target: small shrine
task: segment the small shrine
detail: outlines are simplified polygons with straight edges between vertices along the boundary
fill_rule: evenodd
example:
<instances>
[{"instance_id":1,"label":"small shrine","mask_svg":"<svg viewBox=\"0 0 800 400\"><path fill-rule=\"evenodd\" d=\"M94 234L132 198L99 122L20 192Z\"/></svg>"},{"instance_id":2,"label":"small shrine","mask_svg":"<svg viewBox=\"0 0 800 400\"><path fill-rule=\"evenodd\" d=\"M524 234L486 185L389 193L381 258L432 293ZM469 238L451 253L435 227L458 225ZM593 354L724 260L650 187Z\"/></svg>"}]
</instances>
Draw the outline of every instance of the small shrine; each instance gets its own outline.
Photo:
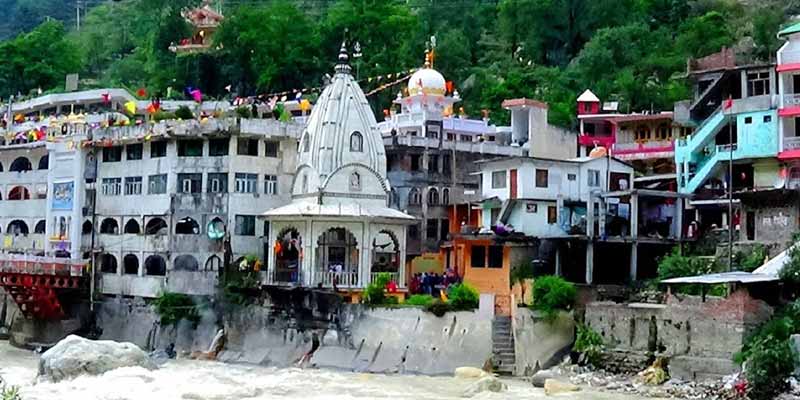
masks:
<instances>
[{"instance_id":1,"label":"small shrine","mask_svg":"<svg viewBox=\"0 0 800 400\"><path fill-rule=\"evenodd\" d=\"M210 5L210 0L205 0L201 6L197 8L184 10L181 14L184 18L193 28L193 33L191 37L182 39L178 44L172 44L169 49L175 53L182 54L204 52L209 50L213 43L213 35L219 27L224 18L220 11L216 10Z\"/></svg>"}]
</instances>

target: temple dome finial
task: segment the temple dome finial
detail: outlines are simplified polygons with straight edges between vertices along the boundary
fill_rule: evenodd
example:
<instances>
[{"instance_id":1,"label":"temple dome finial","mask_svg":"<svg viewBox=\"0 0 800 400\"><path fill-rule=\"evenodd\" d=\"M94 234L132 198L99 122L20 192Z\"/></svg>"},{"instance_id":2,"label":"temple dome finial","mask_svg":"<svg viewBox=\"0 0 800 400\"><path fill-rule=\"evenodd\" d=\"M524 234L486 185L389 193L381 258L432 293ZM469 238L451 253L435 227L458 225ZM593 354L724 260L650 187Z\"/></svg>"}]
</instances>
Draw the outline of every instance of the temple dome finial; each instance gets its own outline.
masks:
<instances>
[{"instance_id":1,"label":"temple dome finial","mask_svg":"<svg viewBox=\"0 0 800 400\"><path fill-rule=\"evenodd\" d=\"M337 66L336 64L335 71L338 73L344 73L348 74L351 72L351 68L349 64L349 56L345 40L343 41L339 52Z\"/></svg>"}]
</instances>

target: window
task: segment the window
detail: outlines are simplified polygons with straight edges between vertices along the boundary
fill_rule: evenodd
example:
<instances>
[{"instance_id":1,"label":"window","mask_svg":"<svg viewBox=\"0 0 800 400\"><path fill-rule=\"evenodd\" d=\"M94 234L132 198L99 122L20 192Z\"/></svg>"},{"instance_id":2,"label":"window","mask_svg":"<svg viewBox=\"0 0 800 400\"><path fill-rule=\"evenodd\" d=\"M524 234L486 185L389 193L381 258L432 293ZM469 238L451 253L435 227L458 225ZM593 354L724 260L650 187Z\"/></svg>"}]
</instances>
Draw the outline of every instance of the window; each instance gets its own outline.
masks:
<instances>
[{"instance_id":1,"label":"window","mask_svg":"<svg viewBox=\"0 0 800 400\"><path fill-rule=\"evenodd\" d=\"M237 142L237 155L258 156L258 139L239 138Z\"/></svg>"},{"instance_id":2,"label":"window","mask_svg":"<svg viewBox=\"0 0 800 400\"><path fill-rule=\"evenodd\" d=\"M763 117L763 123L769 123L773 120L772 119L771 115L766 115L764 116Z\"/></svg>"},{"instance_id":3,"label":"window","mask_svg":"<svg viewBox=\"0 0 800 400\"><path fill-rule=\"evenodd\" d=\"M103 162L117 162L121 161L122 155L122 146L116 146L114 147L109 147L103 148Z\"/></svg>"},{"instance_id":4,"label":"window","mask_svg":"<svg viewBox=\"0 0 800 400\"><path fill-rule=\"evenodd\" d=\"M753 117L745 117L744 121L746 125L747 124L752 124L753 119L751 118Z\"/></svg>"},{"instance_id":5,"label":"window","mask_svg":"<svg viewBox=\"0 0 800 400\"><path fill-rule=\"evenodd\" d=\"M409 196L408 201L409 205L420 205L421 203L421 195L419 189L415 188L412 188L409 192Z\"/></svg>"},{"instance_id":6,"label":"window","mask_svg":"<svg viewBox=\"0 0 800 400\"><path fill-rule=\"evenodd\" d=\"M308 133L309 132L305 132L303 136L302 142L303 144L303 152L309 152L310 148L310 137Z\"/></svg>"},{"instance_id":7,"label":"window","mask_svg":"<svg viewBox=\"0 0 800 400\"><path fill-rule=\"evenodd\" d=\"M438 227L438 220L436 219L427 219L426 228L426 236L428 240L435 240L437 239Z\"/></svg>"},{"instance_id":8,"label":"window","mask_svg":"<svg viewBox=\"0 0 800 400\"><path fill-rule=\"evenodd\" d=\"M503 246L488 246L488 268L503 268Z\"/></svg>"},{"instance_id":9,"label":"window","mask_svg":"<svg viewBox=\"0 0 800 400\"><path fill-rule=\"evenodd\" d=\"M229 142L230 142L228 138L218 138L214 139L209 139L209 156L214 157L225 156L229 155Z\"/></svg>"},{"instance_id":10,"label":"window","mask_svg":"<svg viewBox=\"0 0 800 400\"><path fill-rule=\"evenodd\" d=\"M441 219L440 221L439 228L439 234L440 240L447 240L449 233L449 220L445 219Z\"/></svg>"},{"instance_id":11,"label":"window","mask_svg":"<svg viewBox=\"0 0 800 400\"><path fill-rule=\"evenodd\" d=\"M442 173L445 174L450 174L452 170L451 165L451 156L449 155L443 155L442 158Z\"/></svg>"},{"instance_id":12,"label":"window","mask_svg":"<svg viewBox=\"0 0 800 400\"><path fill-rule=\"evenodd\" d=\"M241 173L235 173L235 192L240 193L256 193L257 179L257 174Z\"/></svg>"},{"instance_id":13,"label":"window","mask_svg":"<svg viewBox=\"0 0 800 400\"><path fill-rule=\"evenodd\" d=\"M450 203L450 192L449 188L444 188L442 191L442 205L449 205Z\"/></svg>"},{"instance_id":14,"label":"window","mask_svg":"<svg viewBox=\"0 0 800 400\"><path fill-rule=\"evenodd\" d=\"M575 181L577 177L576 178L576 174L567 174L567 177L568 181Z\"/></svg>"},{"instance_id":15,"label":"window","mask_svg":"<svg viewBox=\"0 0 800 400\"><path fill-rule=\"evenodd\" d=\"M228 173L209 173L208 178L207 191L210 193L227 193Z\"/></svg>"},{"instance_id":16,"label":"window","mask_svg":"<svg viewBox=\"0 0 800 400\"><path fill-rule=\"evenodd\" d=\"M420 156L418 155L411 155L410 158L411 166L410 164L411 171L419 171L420 169Z\"/></svg>"},{"instance_id":17,"label":"window","mask_svg":"<svg viewBox=\"0 0 800 400\"><path fill-rule=\"evenodd\" d=\"M125 177L124 195L138 195L142 194L142 177Z\"/></svg>"},{"instance_id":18,"label":"window","mask_svg":"<svg viewBox=\"0 0 800 400\"><path fill-rule=\"evenodd\" d=\"M438 172L438 155L432 154L431 153L428 157L428 171L433 172Z\"/></svg>"},{"instance_id":19,"label":"window","mask_svg":"<svg viewBox=\"0 0 800 400\"><path fill-rule=\"evenodd\" d=\"M265 175L264 190L265 194L270 195L278 195L278 184L276 175Z\"/></svg>"},{"instance_id":20,"label":"window","mask_svg":"<svg viewBox=\"0 0 800 400\"><path fill-rule=\"evenodd\" d=\"M658 126L657 131L657 139L660 140L667 140L671 138L671 127L667 124L663 123Z\"/></svg>"},{"instance_id":21,"label":"window","mask_svg":"<svg viewBox=\"0 0 800 400\"><path fill-rule=\"evenodd\" d=\"M350 141L350 151L353 152L362 152L363 150L363 137L360 132L356 131L351 134Z\"/></svg>"},{"instance_id":22,"label":"window","mask_svg":"<svg viewBox=\"0 0 800 400\"><path fill-rule=\"evenodd\" d=\"M190 193L194 194L201 193L202 189L202 174L198 173L191 174L178 174L178 193Z\"/></svg>"},{"instance_id":23,"label":"window","mask_svg":"<svg viewBox=\"0 0 800 400\"><path fill-rule=\"evenodd\" d=\"M428 192L428 205L434 206L439 204L439 197L438 190L435 188L430 188Z\"/></svg>"},{"instance_id":24,"label":"window","mask_svg":"<svg viewBox=\"0 0 800 400\"><path fill-rule=\"evenodd\" d=\"M167 190L167 174L161 174L159 175L153 175L149 176L148 190L148 194L165 194Z\"/></svg>"},{"instance_id":25,"label":"window","mask_svg":"<svg viewBox=\"0 0 800 400\"><path fill-rule=\"evenodd\" d=\"M747 73L747 96L757 96L766 95L770 94L770 75L769 71L756 71Z\"/></svg>"},{"instance_id":26,"label":"window","mask_svg":"<svg viewBox=\"0 0 800 400\"><path fill-rule=\"evenodd\" d=\"M249 215L235 215L235 234L242 236L255 236L255 216Z\"/></svg>"},{"instance_id":27,"label":"window","mask_svg":"<svg viewBox=\"0 0 800 400\"><path fill-rule=\"evenodd\" d=\"M165 141L150 142L150 157L153 158L165 157L167 148L167 142Z\"/></svg>"},{"instance_id":28,"label":"window","mask_svg":"<svg viewBox=\"0 0 800 400\"><path fill-rule=\"evenodd\" d=\"M547 220L548 224L556 224L557 222L557 207L555 206L548 206L547 213Z\"/></svg>"},{"instance_id":29,"label":"window","mask_svg":"<svg viewBox=\"0 0 800 400\"><path fill-rule=\"evenodd\" d=\"M548 170L544 169L536 169L535 174L535 186L539 188L547 188L548 186Z\"/></svg>"},{"instance_id":30,"label":"window","mask_svg":"<svg viewBox=\"0 0 800 400\"><path fill-rule=\"evenodd\" d=\"M177 144L179 157L203 157L203 140L179 140Z\"/></svg>"},{"instance_id":31,"label":"window","mask_svg":"<svg viewBox=\"0 0 800 400\"><path fill-rule=\"evenodd\" d=\"M600 185L600 171L598 170L588 169L587 183L589 187L599 187Z\"/></svg>"},{"instance_id":32,"label":"window","mask_svg":"<svg viewBox=\"0 0 800 400\"><path fill-rule=\"evenodd\" d=\"M103 178L102 183L102 194L106 196L116 196L121 194L122 188L122 178Z\"/></svg>"},{"instance_id":33,"label":"window","mask_svg":"<svg viewBox=\"0 0 800 400\"><path fill-rule=\"evenodd\" d=\"M638 141L646 141L650 139L650 129L649 127L645 125L641 125L636 128L635 136L635 140Z\"/></svg>"},{"instance_id":34,"label":"window","mask_svg":"<svg viewBox=\"0 0 800 400\"><path fill-rule=\"evenodd\" d=\"M506 187L506 171L493 171L491 177L492 180L491 185L492 189L501 189Z\"/></svg>"},{"instance_id":35,"label":"window","mask_svg":"<svg viewBox=\"0 0 800 400\"><path fill-rule=\"evenodd\" d=\"M471 268L486 268L486 246L481 246L473 245L471 248Z\"/></svg>"},{"instance_id":36,"label":"window","mask_svg":"<svg viewBox=\"0 0 800 400\"><path fill-rule=\"evenodd\" d=\"M356 191L360 191L361 189L361 179L360 175L356 172L353 172L350 177L350 189Z\"/></svg>"},{"instance_id":37,"label":"window","mask_svg":"<svg viewBox=\"0 0 800 400\"><path fill-rule=\"evenodd\" d=\"M265 141L265 155L266 157L277 158L278 156L279 151L280 147L280 143L277 141Z\"/></svg>"},{"instance_id":38,"label":"window","mask_svg":"<svg viewBox=\"0 0 800 400\"><path fill-rule=\"evenodd\" d=\"M126 146L126 154L127 160L142 160L143 144L131 144Z\"/></svg>"}]
</instances>

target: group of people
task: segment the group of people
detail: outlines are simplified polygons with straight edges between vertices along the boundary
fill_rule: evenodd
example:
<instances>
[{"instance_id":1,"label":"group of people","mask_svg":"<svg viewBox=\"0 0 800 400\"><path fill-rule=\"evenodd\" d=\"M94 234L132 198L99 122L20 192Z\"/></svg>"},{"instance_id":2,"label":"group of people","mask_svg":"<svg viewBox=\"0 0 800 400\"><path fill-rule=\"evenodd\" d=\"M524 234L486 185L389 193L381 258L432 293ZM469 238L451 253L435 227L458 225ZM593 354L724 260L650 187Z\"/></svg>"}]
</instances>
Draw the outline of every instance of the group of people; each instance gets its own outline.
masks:
<instances>
[{"instance_id":1,"label":"group of people","mask_svg":"<svg viewBox=\"0 0 800 400\"><path fill-rule=\"evenodd\" d=\"M461 278L453 269L449 268L443 273L428 273L426 272L414 274L409 284L409 292L412 294L427 294L439 298L442 291L446 293L448 288L453 285L461 283Z\"/></svg>"}]
</instances>

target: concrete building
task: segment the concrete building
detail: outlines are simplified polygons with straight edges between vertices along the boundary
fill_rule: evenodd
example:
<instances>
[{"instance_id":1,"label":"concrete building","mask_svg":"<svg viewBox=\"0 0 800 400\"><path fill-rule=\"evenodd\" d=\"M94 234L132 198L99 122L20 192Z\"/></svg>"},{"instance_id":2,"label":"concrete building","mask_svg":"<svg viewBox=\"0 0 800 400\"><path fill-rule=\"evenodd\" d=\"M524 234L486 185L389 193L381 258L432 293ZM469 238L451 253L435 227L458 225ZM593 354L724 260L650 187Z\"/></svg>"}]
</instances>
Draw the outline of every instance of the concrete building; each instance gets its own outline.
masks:
<instances>
[{"instance_id":1,"label":"concrete building","mask_svg":"<svg viewBox=\"0 0 800 400\"><path fill-rule=\"evenodd\" d=\"M532 156L559 158L574 157L576 152L575 135L571 132L547 124L547 104L527 99L506 100L502 106L511 112L511 127L499 127L490 124L488 118L470 119L453 111L460 100L459 94L431 64L427 56L425 66L410 77L406 95L399 93L392 109L387 112L385 120L378 124L385 145L389 180L392 184L391 206L418 218L418 224L410 226L407 242L407 254L412 257L429 252L438 252L440 245L448 239L454 205L480 201L476 162L483 159L499 157Z\"/></svg>"},{"instance_id":2,"label":"concrete building","mask_svg":"<svg viewBox=\"0 0 800 400\"><path fill-rule=\"evenodd\" d=\"M131 119L115 111L133 98L124 91L108 89L47 96L12 105L12 110L31 117L6 128L5 145L0 146L0 161L9 171L3 182L3 214L4 251L34 257L60 257L78 262L94 263L98 294L155 297L165 291L199 295L213 294L226 254L225 242L231 243L228 254L232 262L251 254L264 259L269 226L256 218L265 209L289 203L301 124L294 122L283 123L273 119L239 119L225 116L233 110L229 103L214 103L192 106L199 114L206 107L215 107L219 118L154 121L147 119ZM174 109L186 102L162 102L163 109ZM101 114L74 114L76 107L81 111L104 110ZM137 101L137 111L148 107ZM67 117L55 113L71 111Z\"/></svg>"},{"instance_id":3,"label":"concrete building","mask_svg":"<svg viewBox=\"0 0 800 400\"><path fill-rule=\"evenodd\" d=\"M398 287L405 287L406 226L415 222L414 217L388 207L392 187L387 179L386 153L377 124L364 94L350 72L349 57L343 44L331 83L322 92L303 132L291 192L291 204L271 209L263 214L271 226L268 243L273 243L268 259L267 284L298 285L309 287L328 287L359 290L365 288L380 273L389 273Z\"/></svg>"}]
</instances>

